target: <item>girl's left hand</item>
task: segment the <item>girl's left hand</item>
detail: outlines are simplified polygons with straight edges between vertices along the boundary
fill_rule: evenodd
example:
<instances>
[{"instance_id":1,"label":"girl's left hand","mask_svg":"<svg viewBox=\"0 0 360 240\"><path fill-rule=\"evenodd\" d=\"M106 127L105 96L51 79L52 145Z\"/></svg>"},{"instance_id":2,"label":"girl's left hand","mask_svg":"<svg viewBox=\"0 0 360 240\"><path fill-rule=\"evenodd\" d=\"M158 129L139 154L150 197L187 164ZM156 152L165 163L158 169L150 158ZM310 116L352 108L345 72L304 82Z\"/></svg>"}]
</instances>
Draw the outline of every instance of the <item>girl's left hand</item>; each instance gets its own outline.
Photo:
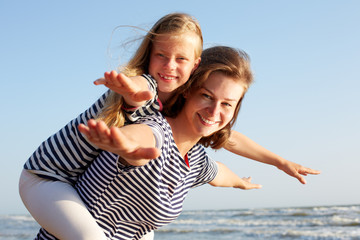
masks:
<instances>
[{"instance_id":1,"label":"girl's left hand","mask_svg":"<svg viewBox=\"0 0 360 240\"><path fill-rule=\"evenodd\" d=\"M289 175L294 177L298 179L302 184L306 184L306 181L304 177L302 176L307 176L308 174L312 174L316 175L321 173L320 171L305 167L302 166L296 163L290 161L286 161L284 165L278 166L279 169L283 171Z\"/></svg>"},{"instance_id":2,"label":"girl's left hand","mask_svg":"<svg viewBox=\"0 0 360 240\"><path fill-rule=\"evenodd\" d=\"M79 131L84 134L89 141L101 149L107 151L114 153L120 156L125 159L130 160L141 160L146 159L148 160L157 158L160 154L159 149L150 147L148 148L141 147L138 142L132 140L122 133L121 128L114 127L110 128L102 121L96 121L91 118L88 122L88 126L81 124L78 127Z\"/></svg>"}]
</instances>

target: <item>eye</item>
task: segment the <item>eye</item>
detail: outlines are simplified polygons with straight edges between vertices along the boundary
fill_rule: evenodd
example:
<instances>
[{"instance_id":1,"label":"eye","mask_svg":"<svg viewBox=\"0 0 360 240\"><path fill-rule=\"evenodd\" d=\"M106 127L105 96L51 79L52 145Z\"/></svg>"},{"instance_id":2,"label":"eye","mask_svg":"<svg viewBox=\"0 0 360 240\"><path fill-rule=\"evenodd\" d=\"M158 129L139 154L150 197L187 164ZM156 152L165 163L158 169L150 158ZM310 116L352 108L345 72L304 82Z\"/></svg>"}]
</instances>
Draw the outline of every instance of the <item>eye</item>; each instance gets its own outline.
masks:
<instances>
[{"instance_id":1,"label":"eye","mask_svg":"<svg viewBox=\"0 0 360 240\"><path fill-rule=\"evenodd\" d=\"M209 95L205 93L203 93L202 96L207 99L211 99L213 98Z\"/></svg>"},{"instance_id":2,"label":"eye","mask_svg":"<svg viewBox=\"0 0 360 240\"><path fill-rule=\"evenodd\" d=\"M231 107L233 106L229 103L227 102L225 102L223 103L222 104L227 107Z\"/></svg>"}]
</instances>

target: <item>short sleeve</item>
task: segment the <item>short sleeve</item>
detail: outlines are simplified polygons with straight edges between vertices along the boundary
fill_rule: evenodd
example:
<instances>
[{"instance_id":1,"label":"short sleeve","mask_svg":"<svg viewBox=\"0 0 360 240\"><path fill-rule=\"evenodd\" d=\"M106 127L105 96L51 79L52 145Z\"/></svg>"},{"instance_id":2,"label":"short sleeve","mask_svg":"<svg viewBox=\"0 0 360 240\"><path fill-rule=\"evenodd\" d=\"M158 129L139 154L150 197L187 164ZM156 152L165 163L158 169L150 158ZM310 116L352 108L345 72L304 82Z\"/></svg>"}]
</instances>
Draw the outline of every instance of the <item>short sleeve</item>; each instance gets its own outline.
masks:
<instances>
[{"instance_id":1,"label":"short sleeve","mask_svg":"<svg viewBox=\"0 0 360 240\"><path fill-rule=\"evenodd\" d=\"M154 97L145 103L145 105L135 110L124 110L127 122L134 122L140 118L143 117L150 115L160 110L160 104L158 100L157 88L157 84L155 80L148 74L143 74L142 77L143 77L147 80L148 84L149 90L153 93Z\"/></svg>"},{"instance_id":2,"label":"short sleeve","mask_svg":"<svg viewBox=\"0 0 360 240\"><path fill-rule=\"evenodd\" d=\"M160 122L156 121L155 121L154 117L156 117L156 115L160 116L160 112L155 115L149 116L145 118L142 118L135 123L141 124L139 123L143 124L148 125L151 129L153 133L156 143L156 148L161 149L164 143L165 139L165 135L164 128Z\"/></svg>"},{"instance_id":3,"label":"short sleeve","mask_svg":"<svg viewBox=\"0 0 360 240\"><path fill-rule=\"evenodd\" d=\"M201 154L200 160L197 167L200 169L195 181L194 182L192 186L192 188L194 188L210 182L215 178L218 172L218 166L216 162L209 157L205 150L201 145L201 151L197 154Z\"/></svg>"}]
</instances>

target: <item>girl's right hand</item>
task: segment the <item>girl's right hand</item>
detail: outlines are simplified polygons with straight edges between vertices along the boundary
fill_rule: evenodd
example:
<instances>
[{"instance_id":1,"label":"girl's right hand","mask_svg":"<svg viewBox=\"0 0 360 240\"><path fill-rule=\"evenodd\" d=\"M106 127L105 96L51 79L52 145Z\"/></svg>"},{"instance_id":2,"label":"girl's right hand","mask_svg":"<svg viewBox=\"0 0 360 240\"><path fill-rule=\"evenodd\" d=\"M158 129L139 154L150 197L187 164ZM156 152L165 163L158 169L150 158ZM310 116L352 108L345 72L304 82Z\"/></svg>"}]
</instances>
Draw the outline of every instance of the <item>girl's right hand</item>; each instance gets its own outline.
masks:
<instances>
[{"instance_id":1,"label":"girl's right hand","mask_svg":"<svg viewBox=\"0 0 360 240\"><path fill-rule=\"evenodd\" d=\"M145 104L145 102L153 97L153 92L149 91L147 81L143 76L128 77L122 73L118 73L115 71L110 72L105 72L104 78L100 78L94 81L94 85L104 85L113 91L123 96L126 103L131 106L135 107L139 107Z\"/></svg>"}]
</instances>

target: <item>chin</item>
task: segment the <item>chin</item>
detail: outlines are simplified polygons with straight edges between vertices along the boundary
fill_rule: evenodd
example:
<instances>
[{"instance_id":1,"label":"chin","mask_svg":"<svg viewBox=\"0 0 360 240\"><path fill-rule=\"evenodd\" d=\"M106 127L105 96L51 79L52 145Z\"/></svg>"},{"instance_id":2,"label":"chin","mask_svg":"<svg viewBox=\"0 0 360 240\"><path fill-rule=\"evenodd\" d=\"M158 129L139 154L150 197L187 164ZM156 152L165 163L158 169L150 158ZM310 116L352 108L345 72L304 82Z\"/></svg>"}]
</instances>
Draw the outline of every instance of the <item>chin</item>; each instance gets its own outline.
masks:
<instances>
[{"instance_id":1,"label":"chin","mask_svg":"<svg viewBox=\"0 0 360 240\"><path fill-rule=\"evenodd\" d=\"M208 132L202 134L202 137L208 137L215 133L215 131L211 132L210 133Z\"/></svg>"}]
</instances>

